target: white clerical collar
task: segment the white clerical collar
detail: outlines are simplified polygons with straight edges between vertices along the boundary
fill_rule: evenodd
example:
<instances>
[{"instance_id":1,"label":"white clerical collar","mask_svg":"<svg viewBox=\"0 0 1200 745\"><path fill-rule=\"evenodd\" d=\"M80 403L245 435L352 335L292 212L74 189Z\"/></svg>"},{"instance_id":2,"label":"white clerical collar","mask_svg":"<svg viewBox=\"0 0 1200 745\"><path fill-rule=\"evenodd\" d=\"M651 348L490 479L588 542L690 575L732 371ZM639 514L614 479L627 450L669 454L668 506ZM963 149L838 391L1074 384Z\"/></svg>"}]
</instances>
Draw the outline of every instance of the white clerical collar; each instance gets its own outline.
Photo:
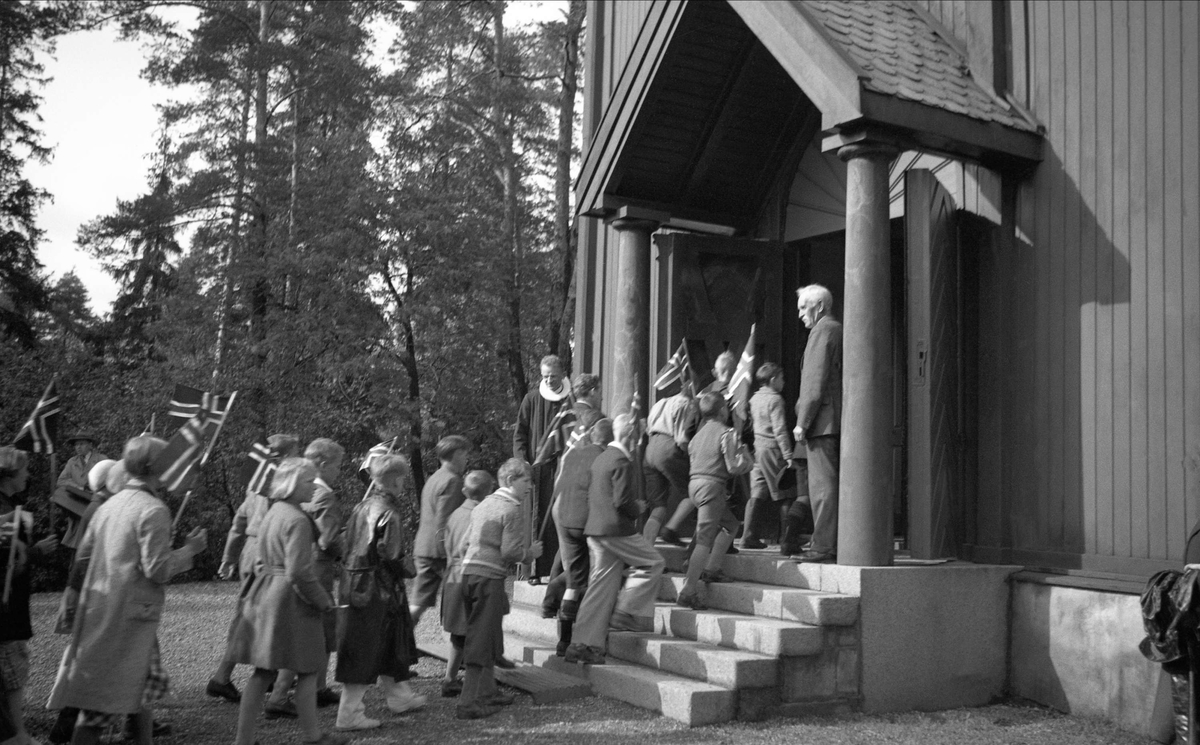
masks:
<instances>
[{"instance_id":1,"label":"white clerical collar","mask_svg":"<svg viewBox=\"0 0 1200 745\"><path fill-rule=\"evenodd\" d=\"M551 389L545 380L542 380L539 386L539 394L546 400L552 402L557 402L566 398L570 393L570 387L564 384L560 381L560 388L557 392Z\"/></svg>"}]
</instances>

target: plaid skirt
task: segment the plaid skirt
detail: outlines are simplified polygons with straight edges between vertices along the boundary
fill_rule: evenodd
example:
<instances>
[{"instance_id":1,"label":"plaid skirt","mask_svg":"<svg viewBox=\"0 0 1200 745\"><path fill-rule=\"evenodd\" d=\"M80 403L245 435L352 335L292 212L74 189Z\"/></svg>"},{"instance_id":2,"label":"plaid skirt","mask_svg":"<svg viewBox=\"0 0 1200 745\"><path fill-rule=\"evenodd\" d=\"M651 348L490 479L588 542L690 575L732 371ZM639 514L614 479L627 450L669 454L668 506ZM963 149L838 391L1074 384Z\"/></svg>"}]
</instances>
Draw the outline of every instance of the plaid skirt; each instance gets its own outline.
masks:
<instances>
[{"instance_id":1,"label":"plaid skirt","mask_svg":"<svg viewBox=\"0 0 1200 745\"><path fill-rule=\"evenodd\" d=\"M147 675L142 694L140 708L145 709L155 702L165 697L169 692L169 675L162 665L158 643L156 638L151 654ZM92 727L101 729L109 727L121 727L128 715L136 712L111 713L81 709L76 722L76 727Z\"/></svg>"}]
</instances>

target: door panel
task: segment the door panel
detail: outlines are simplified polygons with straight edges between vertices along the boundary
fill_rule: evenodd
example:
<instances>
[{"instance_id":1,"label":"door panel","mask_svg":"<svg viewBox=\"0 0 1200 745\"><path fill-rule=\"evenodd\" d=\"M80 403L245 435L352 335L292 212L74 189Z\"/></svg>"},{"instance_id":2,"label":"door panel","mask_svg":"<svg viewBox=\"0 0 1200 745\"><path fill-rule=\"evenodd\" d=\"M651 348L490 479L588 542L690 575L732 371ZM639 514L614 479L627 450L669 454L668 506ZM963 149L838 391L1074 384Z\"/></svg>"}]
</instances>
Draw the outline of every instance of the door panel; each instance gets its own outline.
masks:
<instances>
[{"instance_id":1,"label":"door panel","mask_svg":"<svg viewBox=\"0 0 1200 745\"><path fill-rule=\"evenodd\" d=\"M657 249L655 327L652 331L653 367L659 369L676 349L681 339L689 339L697 374L704 375L718 355L727 349L740 356L752 324L757 324L756 365L768 360L779 361L783 342L781 337L782 243L677 233L655 235ZM703 348L708 359L697 359L696 348Z\"/></svg>"},{"instance_id":2,"label":"door panel","mask_svg":"<svg viewBox=\"0 0 1200 745\"><path fill-rule=\"evenodd\" d=\"M910 512L910 548L915 558L958 557L964 538L960 475L960 400L959 253L954 202L930 171L912 169L905 174L908 347L908 489Z\"/></svg>"}]
</instances>

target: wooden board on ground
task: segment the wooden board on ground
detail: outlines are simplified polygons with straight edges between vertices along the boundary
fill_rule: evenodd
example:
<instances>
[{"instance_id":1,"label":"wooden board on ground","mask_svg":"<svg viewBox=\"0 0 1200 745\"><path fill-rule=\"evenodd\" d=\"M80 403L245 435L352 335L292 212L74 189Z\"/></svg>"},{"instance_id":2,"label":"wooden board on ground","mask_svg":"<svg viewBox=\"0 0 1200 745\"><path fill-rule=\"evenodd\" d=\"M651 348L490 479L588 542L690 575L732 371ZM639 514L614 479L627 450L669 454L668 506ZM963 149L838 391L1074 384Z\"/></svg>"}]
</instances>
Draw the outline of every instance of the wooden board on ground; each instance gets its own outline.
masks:
<instances>
[{"instance_id":1,"label":"wooden board on ground","mask_svg":"<svg viewBox=\"0 0 1200 745\"><path fill-rule=\"evenodd\" d=\"M494 668L496 682L510 686L531 695L534 704L540 705L576 699L593 695L590 684L586 680L537 666L518 662L513 669ZM450 644L425 642L418 645L419 653L445 660L450 654Z\"/></svg>"}]
</instances>

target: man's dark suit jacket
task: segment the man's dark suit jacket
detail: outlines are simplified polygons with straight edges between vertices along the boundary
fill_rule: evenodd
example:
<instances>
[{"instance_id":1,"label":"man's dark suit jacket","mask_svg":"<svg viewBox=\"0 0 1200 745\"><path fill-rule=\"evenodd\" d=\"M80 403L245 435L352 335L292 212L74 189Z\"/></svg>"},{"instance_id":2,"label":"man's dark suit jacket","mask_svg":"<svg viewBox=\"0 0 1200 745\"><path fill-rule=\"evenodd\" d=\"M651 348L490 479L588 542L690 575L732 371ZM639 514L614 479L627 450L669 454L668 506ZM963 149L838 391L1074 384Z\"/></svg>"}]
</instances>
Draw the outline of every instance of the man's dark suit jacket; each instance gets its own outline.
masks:
<instances>
[{"instance_id":1,"label":"man's dark suit jacket","mask_svg":"<svg viewBox=\"0 0 1200 745\"><path fill-rule=\"evenodd\" d=\"M588 494L588 517L584 532L588 536L630 536L638 532L635 522L640 513L636 500L636 483L634 469L629 457L617 447L611 445L595 459L591 467L591 477Z\"/></svg>"},{"instance_id":2,"label":"man's dark suit jacket","mask_svg":"<svg viewBox=\"0 0 1200 745\"><path fill-rule=\"evenodd\" d=\"M805 438L839 434L842 409L843 330L841 323L827 315L820 318L810 331L804 355L800 389L796 405L797 423L803 429Z\"/></svg>"},{"instance_id":3,"label":"man's dark suit jacket","mask_svg":"<svg viewBox=\"0 0 1200 745\"><path fill-rule=\"evenodd\" d=\"M557 502L556 513L556 524L562 529L585 529L589 514L589 491L591 480L591 468L597 458L605 451L606 447L593 443L579 444L562 458L556 483Z\"/></svg>"}]
</instances>

